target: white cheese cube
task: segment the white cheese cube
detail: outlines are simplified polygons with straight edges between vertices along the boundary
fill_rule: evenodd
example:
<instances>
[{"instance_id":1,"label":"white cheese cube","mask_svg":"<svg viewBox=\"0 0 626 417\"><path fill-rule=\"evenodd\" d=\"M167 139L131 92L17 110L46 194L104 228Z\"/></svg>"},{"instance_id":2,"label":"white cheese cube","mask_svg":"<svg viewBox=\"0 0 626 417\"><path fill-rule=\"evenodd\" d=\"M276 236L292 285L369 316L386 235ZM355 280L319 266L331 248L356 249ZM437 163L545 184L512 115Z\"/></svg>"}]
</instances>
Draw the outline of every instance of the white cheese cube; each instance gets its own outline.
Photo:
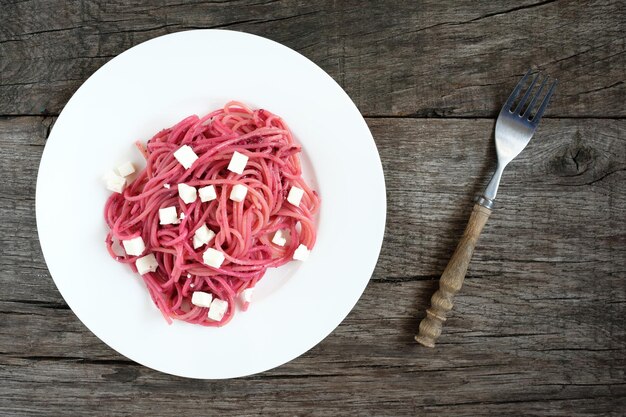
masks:
<instances>
[{"instance_id":1,"label":"white cheese cube","mask_svg":"<svg viewBox=\"0 0 626 417\"><path fill-rule=\"evenodd\" d=\"M244 303L250 303L252 298L252 295L254 288L248 288L244 290L240 293L241 302L242 301Z\"/></svg>"},{"instance_id":2,"label":"white cheese cube","mask_svg":"<svg viewBox=\"0 0 626 417\"><path fill-rule=\"evenodd\" d=\"M179 220L182 220L186 218L184 217L186 217L184 212L181 212L179 216Z\"/></svg>"},{"instance_id":3,"label":"white cheese cube","mask_svg":"<svg viewBox=\"0 0 626 417\"><path fill-rule=\"evenodd\" d=\"M196 305L196 306L208 308L211 306L212 298L212 294L204 292L199 291L195 291L192 295L192 301L191 299L192 304Z\"/></svg>"},{"instance_id":4,"label":"white cheese cube","mask_svg":"<svg viewBox=\"0 0 626 417\"><path fill-rule=\"evenodd\" d=\"M120 176L125 177L129 176L135 172L135 168L133 164L129 161L126 162L117 167L117 171Z\"/></svg>"},{"instance_id":5,"label":"white cheese cube","mask_svg":"<svg viewBox=\"0 0 626 417\"><path fill-rule=\"evenodd\" d=\"M215 188L213 185L209 185L198 189L198 191L200 198L201 202L206 202L211 201L217 198L217 196Z\"/></svg>"},{"instance_id":6,"label":"white cheese cube","mask_svg":"<svg viewBox=\"0 0 626 417\"><path fill-rule=\"evenodd\" d=\"M246 186L241 184L236 184L232 189L230 195L230 199L237 202L240 202L244 200L248 190Z\"/></svg>"},{"instance_id":7,"label":"white cheese cube","mask_svg":"<svg viewBox=\"0 0 626 417\"><path fill-rule=\"evenodd\" d=\"M119 175L115 172L113 170L109 170L107 171L106 171L102 178L105 182L114 177L119 177Z\"/></svg>"},{"instance_id":8,"label":"white cheese cube","mask_svg":"<svg viewBox=\"0 0 626 417\"><path fill-rule=\"evenodd\" d=\"M136 267L140 275L144 275L148 272L155 272L158 266L156 258L154 254L151 253L143 257L139 258L135 261Z\"/></svg>"},{"instance_id":9,"label":"white cheese cube","mask_svg":"<svg viewBox=\"0 0 626 417\"><path fill-rule=\"evenodd\" d=\"M211 230L205 224L198 229L194 234L193 245L194 243L194 250L201 246L210 242L214 238L216 234Z\"/></svg>"},{"instance_id":10,"label":"white cheese cube","mask_svg":"<svg viewBox=\"0 0 626 417\"><path fill-rule=\"evenodd\" d=\"M249 158L245 155L236 151L235 151L232 156L227 169L232 172L239 174L242 174L244 170Z\"/></svg>"},{"instance_id":11,"label":"white cheese cube","mask_svg":"<svg viewBox=\"0 0 626 417\"><path fill-rule=\"evenodd\" d=\"M176 207L172 206L168 207L159 209L159 216L160 224L163 225L173 224L177 224L179 220L177 214Z\"/></svg>"},{"instance_id":12,"label":"white cheese cube","mask_svg":"<svg viewBox=\"0 0 626 417\"><path fill-rule=\"evenodd\" d=\"M279 246L285 246L286 242L286 238L285 234L283 230L277 230L274 235L271 242Z\"/></svg>"},{"instance_id":13,"label":"white cheese cube","mask_svg":"<svg viewBox=\"0 0 626 417\"><path fill-rule=\"evenodd\" d=\"M294 186L292 186L288 195L287 200L287 201L295 206L299 206L302 198L304 194L304 190L298 187Z\"/></svg>"},{"instance_id":14,"label":"white cheese cube","mask_svg":"<svg viewBox=\"0 0 626 417\"><path fill-rule=\"evenodd\" d=\"M307 247L303 244L300 244L293 254L293 259L296 260L305 261L308 257L310 252Z\"/></svg>"},{"instance_id":15,"label":"white cheese cube","mask_svg":"<svg viewBox=\"0 0 626 417\"><path fill-rule=\"evenodd\" d=\"M195 235L202 239L204 243L208 243L215 235L215 233L204 224L204 225L199 228L195 231Z\"/></svg>"},{"instance_id":16,"label":"white cheese cube","mask_svg":"<svg viewBox=\"0 0 626 417\"><path fill-rule=\"evenodd\" d=\"M189 204L195 202L197 198L197 193L196 188L183 183L179 183L181 184L178 184L178 190L180 198L187 204Z\"/></svg>"},{"instance_id":17,"label":"white cheese cube","mask_svg":"<svg viewBox=\"0 0 626 417\"><path fill-rule=\"evenodd\" d=\"M128 240L123 240L122 243L126 254L133 256L138 256L143 253L145 249L145 245L143 240L141 236L136 237Z\"/></svg>"},{"instance_id":18,"label":"white cheese cube","mask_svg":"<svg viewBox=\"0 0 626 417\"><path fill-rule=\"evenodd\" d=\"M228 308L228 302L224 300L218 299L217 298L212 301L208 314L208 318L217 321L221 320L225 314Z\"/></svg>"},{"instance_id":19,"label":"white cheese cube","mask_svg":"<svg viewBox=\"0 0 626 417\"><path fill-rule=\"evenodd\" d=\"M116 192L121 194L126 185L126 179L116 174L112 171L105 173L104 179L106 183L106 188L111 191Z\"/></svg>"},{"instance_id":20,"label":"white cheese cube","mask_svg":"<svg viewBox=\"0 0 626 417\"><path fill-rule=\"evenodd\" d=\"M111 243L111 249L116 256L117 257L119 257L126 256L126 252L123 248L120 241L116 238L112 236Z\"/></svg>"},{"instance_id":21,"label":"white cheese cube","mask_svg":"<svg viewBox=\"0 0 626 417\"><path fill-rule=\"evenodd\" d=\"M224 263L225 257L223 253L213 248L208 248L203 255L203 260L205 264L214 268L218 268Z\"/></svg>"},{"instance_id":22,"label":"white cheese cube","mask_svg":"<svg viewBox=\"0 0 626 417\"><path fill-rule=\"evenodd\" d=\"M174 152L174 156L182 166L186 169L190 168L194 162L198 159L198 157L190 146L184 145L180 148Z\"/></svg>"}]
</instances>

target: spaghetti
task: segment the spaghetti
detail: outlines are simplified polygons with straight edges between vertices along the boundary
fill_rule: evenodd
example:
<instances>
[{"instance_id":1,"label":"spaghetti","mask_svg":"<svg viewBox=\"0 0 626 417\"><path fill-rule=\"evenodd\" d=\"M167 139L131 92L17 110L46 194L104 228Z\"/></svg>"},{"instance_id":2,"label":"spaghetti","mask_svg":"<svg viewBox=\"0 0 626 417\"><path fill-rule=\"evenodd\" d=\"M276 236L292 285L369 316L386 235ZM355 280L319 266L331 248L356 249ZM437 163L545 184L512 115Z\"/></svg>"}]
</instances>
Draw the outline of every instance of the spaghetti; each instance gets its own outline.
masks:
<instances>
[{"instance_id":1,"label":"spaghetti","mask_svg":"<svg viewBox=\"0 0 626 417\"><path fill-rule=\"evenodd\" d=\"M121 193L113 193L105 204L105 220L110 230L105 239L110 255L137 272L136 261L147 254L153 254L158 265L153 272L147 272L141 275L153 300L169 324L174 319L207 326L222 326L233 317L236 302L246 289L252 289L270 267L278 267L292 260L298 248L312 249L316 239L314 218L319 206L319 196L303 181L299 156L301 149L282 119L266 110L252 110L237 102L231 102L201 118L195 115L185 118L173 127L160 131L144 145L136 142L146 161L146 166ZM213 298L228 302L226 312L220 320L209 319L208 309L191 303L195 291L211 294ZM178 184L196 188L214 186L215 198L203 202L200 197L187 204L179 195ZM140 236L146 244L141 256L116 255L114 244L118 241L126 241ZM187 170L173 154L185 145L189 146L198 157ZM174 206L180 219L174 224L160 224L159 210ZM223 254L223 262L218 268L207 265L202 255L211 248ZM238 174L228 169L235 151L248 158L242 173ZM196 232L205 226L215 234L208 243L198 247L194 239ZM298 206L287 202L292 186L304 191ZM231 193L236 186L246 186L247 192L241 202L231 199ZM245 311L248 304L246 300L242 306Z\"/></svg>"}]
</instances>

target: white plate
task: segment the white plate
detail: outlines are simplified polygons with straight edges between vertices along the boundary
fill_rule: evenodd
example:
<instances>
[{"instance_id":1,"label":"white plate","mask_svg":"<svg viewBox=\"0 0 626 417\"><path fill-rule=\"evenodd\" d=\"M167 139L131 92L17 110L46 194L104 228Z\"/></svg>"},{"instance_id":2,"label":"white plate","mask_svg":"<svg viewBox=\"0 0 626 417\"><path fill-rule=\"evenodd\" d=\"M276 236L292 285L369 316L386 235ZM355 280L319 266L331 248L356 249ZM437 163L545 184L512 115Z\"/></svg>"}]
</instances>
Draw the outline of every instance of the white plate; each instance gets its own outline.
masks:
<instances>
[{"instance_id":1,"label":"white plate","mask_svg":"<svg viewBox=\"0 0 626 417\"><path fill-rule=\"evenodd\" d=\"M382 167L372 135L355 105L337 83L319 67L291 49L264 38L237 32L217 30L196 30L163 36L135 46L104 65L79 88L60 114L45 147L37 179L36 208L38 231L44 256L59 291L80 320L105 343L123 355L150 368L180 376L211 379L243 376L274 368L308 351L336 328L354 306L366 286L377 261L383 237L386 211L386 196ZM248 312L237 312L232 322L221 328L210 328L178 322L168 326L151 300L140 277L109 257L104 244L106 228L103 218L104 203L108 195L101 178L106 171L129 159L141 164L142 158L132 145L137 139L148 140L153 134L191 114L203 115L234 98L256 108L265 108L283 117L303 147L304 178L321 194L321 208L318 220L318 241L308 260L269 271L258 285Z\"/></svg>"}]
</instances>

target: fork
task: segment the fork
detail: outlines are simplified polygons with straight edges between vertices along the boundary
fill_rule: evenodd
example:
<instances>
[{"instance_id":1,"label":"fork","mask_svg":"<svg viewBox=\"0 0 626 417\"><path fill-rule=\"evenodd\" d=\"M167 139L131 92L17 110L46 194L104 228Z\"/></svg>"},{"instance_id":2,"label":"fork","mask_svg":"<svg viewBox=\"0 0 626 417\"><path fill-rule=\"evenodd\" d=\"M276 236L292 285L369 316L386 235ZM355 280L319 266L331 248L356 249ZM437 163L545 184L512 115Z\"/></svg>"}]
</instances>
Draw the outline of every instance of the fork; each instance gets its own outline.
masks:
<instances>
[{"instance_id":1,"label":"fork","mask_svg":"<svg viewBox=\"0 0 626 417\"><path fill-rule=\"evenodd\" d=\"M495 130L495 142L497 154L497 168L483 194L476 197L476 201L467 226L455 251L440 279L439 288L431 298L431 305L419 326L419 333L414 340L427 347L434 347L436 341L441 334L443 324L452 308L454 297L460 290L478 239L491 213L503 171L508 164L525 148L534 134L559 81L554 79L535 113L533 110L550 77L546 75L527 106L526 106L541 73L536 74L517 105L513 107L531 74L530 69L518 83L499 113Z\"/></svg>"}]
</instances>

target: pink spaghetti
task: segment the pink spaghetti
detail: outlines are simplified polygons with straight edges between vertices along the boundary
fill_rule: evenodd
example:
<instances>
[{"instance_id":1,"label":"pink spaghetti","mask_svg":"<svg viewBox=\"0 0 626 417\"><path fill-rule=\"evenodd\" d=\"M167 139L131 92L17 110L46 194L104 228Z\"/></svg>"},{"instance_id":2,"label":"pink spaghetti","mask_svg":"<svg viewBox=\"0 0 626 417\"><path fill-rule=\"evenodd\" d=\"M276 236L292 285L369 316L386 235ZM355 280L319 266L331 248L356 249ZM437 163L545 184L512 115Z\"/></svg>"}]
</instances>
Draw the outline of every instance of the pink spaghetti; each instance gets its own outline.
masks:
<instances>
[{"instance_id":1,"label":"pink spaghetti","mask_svg":"<svg viewBox=\"0 0 626 417\"><path fill-rule=\"evenodd\" d=\"M145 157L146 166L122 192L112 194L105 204L105 220L110 230L106 238L107 249L113 258L128 265L137 273L136 260L147 254L154 254L158 265L155 271L141 275L152 299L169 323L174 319L207 326L222 326L231 319L238 303L245 310L248 304L239 298L243 290L253 288L269 267L278 267L292 260L296 250L301 244L312 250L316 239L314 218L319 206L319 196L303 181L299 156L301 148L282 119L266 110L251 110L241 103L231 102L201 118L195 115L186 118L174 126L158 133L144 145L138 142L137 146ZM216 299L228 301L228 308L222 319L216 322L207 316L208 309L191 303L194 291L209 293ZM213 185L218 197L203 203L200 198L188 204L180 198L177 185L183 183L196 189ZM116 255L113 242L132 239L140 236L145 243L145 250L140 256ZM198 158L187 170L173 154L184 145L190 146ZM159 219L159 209L174 206L181 216L178 224L161 225ZM205 225L216 234L207 245L194 249L193 238L196 231ZM208 247L223 253L225 259L217 269L204 263L203 254ZM227 169L235 151L249 157L243 173L238 174ZM248 192L242 202L229 199L233 187L239 184L246 186ZM286 200L293 185L304 191L300 204L295 206ZM276 231L282 231L287 238L283 246L271 242Z\"/></svg>"}]
</instances>

